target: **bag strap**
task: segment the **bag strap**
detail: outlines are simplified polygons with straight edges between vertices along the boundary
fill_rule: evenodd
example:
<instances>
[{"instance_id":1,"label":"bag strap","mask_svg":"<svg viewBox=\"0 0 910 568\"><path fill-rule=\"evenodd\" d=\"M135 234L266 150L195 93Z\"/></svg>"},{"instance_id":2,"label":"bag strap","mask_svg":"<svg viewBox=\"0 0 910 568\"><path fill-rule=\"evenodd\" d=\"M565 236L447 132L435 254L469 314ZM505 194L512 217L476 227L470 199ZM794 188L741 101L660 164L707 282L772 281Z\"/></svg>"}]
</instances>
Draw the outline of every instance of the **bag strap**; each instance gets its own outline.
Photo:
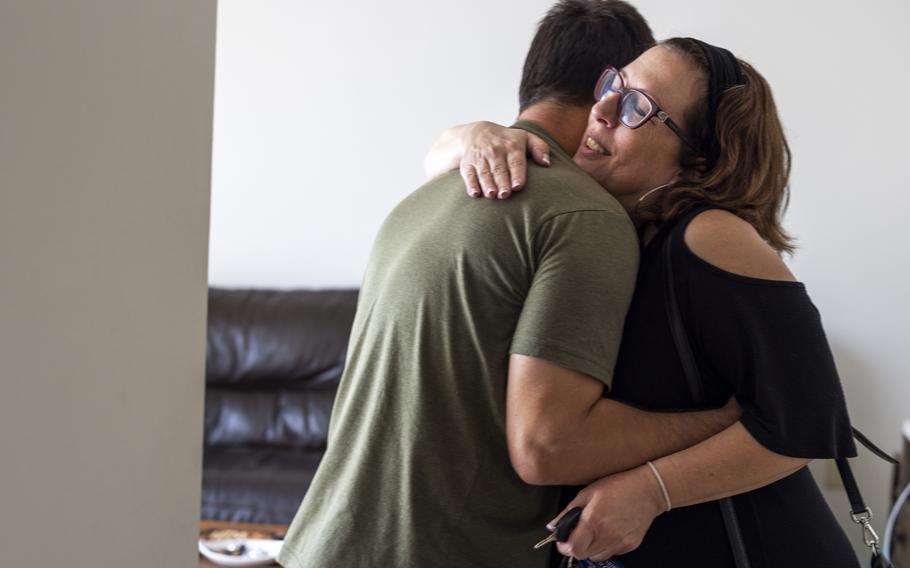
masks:
<instances>
[{"instance_id":1,"label":"bag strap","mask_svg":"<svg viewBox=\"0 0 910 568\"><path fill-rule=\"evenodd\" d=\"M666 273L665 294L666 308L672 334L691 394L697 407L704 406L705 402L703 384L683 322L677 298L672 258L672 245L674 234L672 228L664 244L665 269ZM880 539L871 525L872 511L866 505L849 464L846 458L837 458L836 463L851 505L851 518L854 523L862 525L864 542L872 551L873 559L880 562L888 560L880 557ZM749 563L735 510L731 498L720 499L721 510L737 568L749 568ZM893 464L897 464L896 460L879 448L857 429L853 428L854 438L879 457Z\"/></svg>"},{"instance_id":2,"label":"bag strap","mask_svg":"<svg viewBox=\"0 0 910 568\"><path fill-rule=\"evenodd\" d=\"M875 444L857 428L853 427L853 438L875 455L881 459L892 465L900 465L897 459L887 453Z\"/></svg>"},{"instance_id":3,"label":"bag strap","mask_svg":"<svg viewBox=\"0 0 910 568\"><path fill-rule=\"evenodd\" d=\"M702 407L705 403L705 398L702 380L683 323L677 299L672 266L671 245L673 237L672 228L664 246L666 275L665 298L666 309L670 324L671 331L690 391L696 407ZM734 557L736 568L750 568L750 563L748 558L734 505L731 498L720 499L719 504L728 538Z\"/></svg>"},{"instance_id":4,"label":"bag strap","mask_svg":"<svg viewBox=\"0 0 910 568\"><path fill-rule=\"evenodd\" d=\"M864 544L871 549L873 560L881 555L881 541L871 524L873 514L871 510L865 503L852 471L846 458L837 458L835 461L851 506L850 515L853 522L862 526ZM889 566L889 564L882 564L882 566Z\"/></svg>"}]
</instances>

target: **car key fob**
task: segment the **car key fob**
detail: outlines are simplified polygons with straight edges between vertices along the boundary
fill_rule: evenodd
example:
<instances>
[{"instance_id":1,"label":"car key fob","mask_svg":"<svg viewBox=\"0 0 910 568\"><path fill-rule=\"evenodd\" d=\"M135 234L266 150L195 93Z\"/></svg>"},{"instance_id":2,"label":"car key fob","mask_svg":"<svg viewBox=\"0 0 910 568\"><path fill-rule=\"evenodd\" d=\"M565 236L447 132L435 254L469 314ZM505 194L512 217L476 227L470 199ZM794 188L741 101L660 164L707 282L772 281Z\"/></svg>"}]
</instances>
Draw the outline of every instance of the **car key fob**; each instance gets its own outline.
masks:
<instances>
[{"instance_id":1,"label":"car key fob","mask_svg":"<svg viewBox=\"0 0 910 568\"><path fill-rule=\"evenodd\" d=\"M554 541L563 542L568 539L574 529L578 524L582 512L582 508L577 507L570 510L557 521L555 529L550 535L534 545L534 549L538 549Z\"/></svg>"},{"instance_id":2,"label":"car key fob","mask_svg":"<svg viewBox=\"0 0 910 568\"><path fill-rule=\"evenodd\" d=\"M579 507L575 507L560 518L556 524L555 537L558 542L565 542L570 536L572 532L578 525L583 509Z\"/></svg>"}]
</instances>

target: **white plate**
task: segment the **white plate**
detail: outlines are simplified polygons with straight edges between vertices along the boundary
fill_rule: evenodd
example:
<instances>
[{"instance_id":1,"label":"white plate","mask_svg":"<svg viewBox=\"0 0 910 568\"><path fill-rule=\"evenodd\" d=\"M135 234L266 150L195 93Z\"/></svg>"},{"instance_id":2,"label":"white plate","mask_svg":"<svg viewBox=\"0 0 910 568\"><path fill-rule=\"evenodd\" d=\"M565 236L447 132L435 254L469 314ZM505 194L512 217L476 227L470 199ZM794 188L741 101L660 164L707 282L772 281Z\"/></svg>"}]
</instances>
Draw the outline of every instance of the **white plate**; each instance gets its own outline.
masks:
<instances>
[{"instance_id":1,"label":"white plate","mask_svg":"<svg viewBox=\"0 0 910 568\"><path fill-rule=\"evenodd\" d=\"M277 557L283 543L283 540L251 539L227 539L223 540L199 540L198 547L200 553L214 563L223 566L243 567L248 566L256 566L272 564ZM242 545L246 546L245 552L241 555L230 555L217 552L229 546Z\"/></svg>"}]
</instances>

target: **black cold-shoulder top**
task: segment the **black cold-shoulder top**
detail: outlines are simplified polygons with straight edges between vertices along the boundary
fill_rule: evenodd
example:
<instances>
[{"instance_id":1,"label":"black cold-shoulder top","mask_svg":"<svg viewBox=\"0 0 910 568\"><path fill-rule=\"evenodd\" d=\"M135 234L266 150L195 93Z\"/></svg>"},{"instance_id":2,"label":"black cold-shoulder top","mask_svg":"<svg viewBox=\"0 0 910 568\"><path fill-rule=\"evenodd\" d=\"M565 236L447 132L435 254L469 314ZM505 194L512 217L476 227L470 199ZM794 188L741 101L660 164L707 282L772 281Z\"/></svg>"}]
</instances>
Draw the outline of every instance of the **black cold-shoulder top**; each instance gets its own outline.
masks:
<instances>
[{"instance_id":1,"label":"black cold-shoulder top","mask_svg":"<svg viewBox=\"0 0 910 568\"><path fill-rule=\"evenodd\" d=\"M843 392L819 314L802 283L751 278L727 272L697 257L684 242L684 232L693 218L709 208L700 208L664 226L643 249L636 291L627 318L611 396L631 405L654 410L680 410L694 407L669 326L665 300L666 262L663 249L669 236L679 306L710 405L719 408L734 394L743 409L742 423L758 442L774 452L794 457L817 458L849 457L856 455ZM798 472L768 486L733 498L753 568L777 568L815 566L829 568L858 567L858 559L806 467ZM732 568L734 564L717 502L675 509L657 517L639 550L619 558L626 568L686 566L702 568Z\"/></svg>"}]
</instances>

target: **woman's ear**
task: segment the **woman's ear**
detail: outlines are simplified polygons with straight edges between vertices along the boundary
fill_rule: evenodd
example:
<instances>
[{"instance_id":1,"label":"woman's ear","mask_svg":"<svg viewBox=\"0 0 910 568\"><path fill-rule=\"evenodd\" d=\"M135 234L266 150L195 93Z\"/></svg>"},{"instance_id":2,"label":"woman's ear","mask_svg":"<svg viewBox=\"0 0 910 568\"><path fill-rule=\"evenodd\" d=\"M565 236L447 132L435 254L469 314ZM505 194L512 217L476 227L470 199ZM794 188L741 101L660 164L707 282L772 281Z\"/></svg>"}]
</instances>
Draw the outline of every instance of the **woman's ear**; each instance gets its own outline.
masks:
<instances>
[{"instance_id":1,"label":"woman's ear","mask_svg":"<svg viewBox=\"0 0 910 568\"><path fill-rule=\"evenodd\" d=\"M684 179L691 180L699 180L706 176L708 169L707 158L700 156L693 160L690 164L680 166L674 174L673 181L674 182Z\"/></svg>"}]
</instances>

